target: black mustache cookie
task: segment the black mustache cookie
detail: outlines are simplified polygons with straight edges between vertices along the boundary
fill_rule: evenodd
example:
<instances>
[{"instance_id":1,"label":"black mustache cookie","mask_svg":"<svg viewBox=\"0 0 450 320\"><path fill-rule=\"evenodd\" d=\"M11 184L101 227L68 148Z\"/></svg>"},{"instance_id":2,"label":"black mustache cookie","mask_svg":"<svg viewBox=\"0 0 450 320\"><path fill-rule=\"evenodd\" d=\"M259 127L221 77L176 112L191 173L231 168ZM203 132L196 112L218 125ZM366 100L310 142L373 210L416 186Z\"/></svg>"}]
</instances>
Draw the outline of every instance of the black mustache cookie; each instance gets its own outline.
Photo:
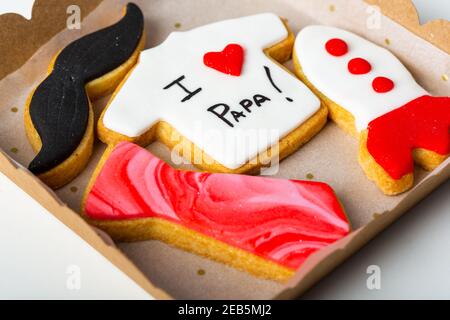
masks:
<instances>
[{"instance_id":1,"label":"black mustache cookie","mask_svg":"<svg viewBox=\"0 0 450 320\"><path fill-rule=\"evenodd\" d=\"M39 152L29 165L29 169L52 188L59 188L73 180L86 165L92 152L94 136L94 124L93 113L90 101L108 94L114 90L137 62L140 53L144 46L144 17L138 6L131 3L127 5L125 15L118 23L83 37L71 43L56 56L49 67L49 75L32 93L27 101L25 113L25 125L28 138L33 148Z\"/></svg>"}]
</instances>

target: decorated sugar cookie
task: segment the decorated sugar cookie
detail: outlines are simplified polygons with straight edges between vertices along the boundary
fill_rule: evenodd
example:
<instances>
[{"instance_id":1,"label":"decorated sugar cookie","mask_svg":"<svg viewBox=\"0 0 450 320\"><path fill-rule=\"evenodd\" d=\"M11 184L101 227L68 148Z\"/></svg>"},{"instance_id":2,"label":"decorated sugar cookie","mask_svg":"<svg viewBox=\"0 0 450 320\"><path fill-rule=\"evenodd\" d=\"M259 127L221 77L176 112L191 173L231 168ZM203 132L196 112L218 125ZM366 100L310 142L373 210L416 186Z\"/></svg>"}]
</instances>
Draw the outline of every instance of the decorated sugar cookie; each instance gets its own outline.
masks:
<instances>
[{"instance_id":1,"label":"decorated sugar cookie","mask_svg":"<svg viewBox=\"0 0 450 320\"><path fill-rule=\"evenodd\" d=\"M111 92L120 82L137 61L139 53L143 48L145 40L143 36L144 20L141 10L135 4L128 4L125 15L117 24L86 36L70 44L56 56L50 67L50 74L33 92L27 102L25 114L25 124L27 135L34 149L39 152L30 164L29 169L51 187L56 188L60 187L71 181L85 166L91 155L94 137L93 116L89 100L103 96Z\"/></svg>"},{"instance_id":2,"label":"decorated sugar cookie","mask_svg":"<svg viewBox=\"0 0 450 320\"><path fill-rule=\"evenodd\" d=\"M98 130L100 138L109 145L122 141L132 141L144 146L158 139L191 161L196 166L212 171L237 173L254 171L276 157L282 158L290 154L315 135L325 125L327 112L325 107L321 108L320 102L308 88L275 61L281 62L290 59L294 38L281 19L272 13L219 22L185 32L174 32L161 45L143 52L138 63L106 109L99 122ZM274 148L279 143L279 152Z\"/></svg>"},{"instance_id":3,"label":"decorated sugar cookie","mask_svg":"<svg viewBox=\"0 0 450 320\"><path fill-rule=\"evenodd\" d=\"M318 182L287 180L243 175L181 171L172 168L146 150L132 143L124 142L107 149L88 186L83 200L83 215L92 224L101 228L118 240L131 241L151 239L157 239L180 248L230 265L261 277L282 281L288 279L302 264L309 255L346 236L350 231L350 224L334 192L328 185Z\"/></svg>"},{"instance_id":4,"label":"decorated sugar cookie","mask_svg":"<svg viewBox=\"0 0 450 320\"><path fill-rule=\"evenodd\" d=\"M428 170L432 170L445 160L450 152L450 97L435 98L430 96L414 79L407 69L391 52L347 31L327 26L310 26L305 28L298 34L295 46L294 60L298 76L314 91L318 94L329 109L330 116L342 129L360 137L359 160L368 177L375 182L384 193L392 195L407 191L413 184L414 161Z\"/></svg>"}]
</instances>

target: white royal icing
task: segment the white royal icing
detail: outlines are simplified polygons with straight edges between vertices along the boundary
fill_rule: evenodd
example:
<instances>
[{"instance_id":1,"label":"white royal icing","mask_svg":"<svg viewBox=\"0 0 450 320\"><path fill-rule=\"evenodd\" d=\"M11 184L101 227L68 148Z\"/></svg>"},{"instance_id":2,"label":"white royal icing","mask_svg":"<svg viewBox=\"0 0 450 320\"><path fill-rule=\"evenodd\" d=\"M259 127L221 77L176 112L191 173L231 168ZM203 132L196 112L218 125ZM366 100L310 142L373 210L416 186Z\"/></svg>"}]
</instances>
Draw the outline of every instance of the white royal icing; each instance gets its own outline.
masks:
<instances>
[{"instance_id":1,"label":"white royal icing","mask_svg":"<svg viewBox=\"0 0 450 320\"><path fill-rule=\"evenodd\" d=\"M263 50L286 39L288 35L286 28L278 16L270 13L224 21L208 25L186 32L174 32L159 46L142 52L139 63L105 112L103 120L104 126L118 133L131 137L136 137L144 133L160 120L168 122L183 135L218 162L230 169L236 169L277 143L279 139L285 136L304 122L320 109L320 102L305 85L265 55ZM239 44L244 48L245 57L241 76L236 77L219 72L204 65L203 58L205 53L222 51L229 44ZM207 109L219 103L226 103L231 109L226 117L233 123L233 128ZM255 104L249 109L253 112L249 113L238 103L244 99L250 99L257 94L261 94L271 99L258 108ZM162 89L181 76L185 77L180 83L190 91L203 89L187 101L181 102L187 95L180 86L176 84L166 90ZM241 117L238 124L229 113L233 110L239 112L244 111L245 118ZM269 68L275 85L283 92L281 93L271 84L266 73L265 66ZM286 97L291 98L293 102L288 101ZM262 134L254 130L263 130ZM218 107L217 112L223 111ZM266 133L271 133L261 138Z\"/></svg>"},{"instance_id":2,"label":"white royal icing","mask_svg":"<svg viewBox=\"0 0 450 320\"><path fill-rule=\"evenodd\" d=\"M295 48L296 55L308 80L320 91L329 98L354 115L356 128L360 131L366 129L369 122L386 113L402 106L416 98L428 94L423 88L418 85L404 65L389 51L373 43L354 34L344 30L326 26L309 26L301 30L296 39ZM325 44L332 38L338 38L343 40L347 43L349 51L346 55L339 57L333 56L326 51ZM372 65L372 70L368 74L360 75L351 74L348 70L348 63L351 59L360 57L366 60ZM372 80L379 76L386 77L392 80L395 84L394 90L386 93L376 93L372 86Z\"/></svg>"}]
</instances>

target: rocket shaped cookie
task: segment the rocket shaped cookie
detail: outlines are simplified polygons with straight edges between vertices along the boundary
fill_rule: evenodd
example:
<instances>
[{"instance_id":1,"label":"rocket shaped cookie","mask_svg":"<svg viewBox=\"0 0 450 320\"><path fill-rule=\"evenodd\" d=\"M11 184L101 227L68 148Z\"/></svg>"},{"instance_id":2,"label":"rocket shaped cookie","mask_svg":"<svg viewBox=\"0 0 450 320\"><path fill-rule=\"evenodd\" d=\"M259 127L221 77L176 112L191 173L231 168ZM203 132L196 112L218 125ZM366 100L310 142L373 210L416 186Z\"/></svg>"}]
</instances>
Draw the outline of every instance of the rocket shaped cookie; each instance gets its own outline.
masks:
<instances>
[{"instance_id":1,"label":"rocket shaped cookie","mask_svg":"<svg viewBox=\"0 0 450 320\"><path fill-rule=\"evenodd\" d=\"M414 161L426 169L432 170L447 158L450 152L450 97L433 97L416 82L408 70L391 52L347 31L327 26L310 26L305 28L298 34L295 45L294 60L297 74L321 99L328 108L332 119L342 128L360 138L360 146L359 161L369 178L375 181L384 193L391 195L407 191L413 184Z\"/></svg>"}]
</instances>

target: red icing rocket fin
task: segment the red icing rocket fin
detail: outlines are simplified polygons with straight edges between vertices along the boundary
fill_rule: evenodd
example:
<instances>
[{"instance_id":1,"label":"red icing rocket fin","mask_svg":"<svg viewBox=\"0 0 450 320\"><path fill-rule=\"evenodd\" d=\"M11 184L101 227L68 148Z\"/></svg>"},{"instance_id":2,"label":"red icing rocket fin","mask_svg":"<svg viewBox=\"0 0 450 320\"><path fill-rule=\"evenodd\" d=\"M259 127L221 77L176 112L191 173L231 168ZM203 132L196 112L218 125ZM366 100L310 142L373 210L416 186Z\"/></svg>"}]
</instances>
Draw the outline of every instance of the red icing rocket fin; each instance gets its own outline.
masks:
<instances>
[{"instance_id":1,"label":"red icing rocket fin","mask_svg":"<svg viewBox=\"0 0 450 320\"><path fill-rule=\"evenodd\" d=\"M115 147L99 174L90 192L86 197L85 212L88 217L98 220L128 220L157 217L185 227L291 269L297 269L310 254L346 236L350 231L350 224L339 202L332 189L324 183L288 180L229 174L215 174L175 170L141 147L130 143L121 143Z\"/></svg>"},{"instance_id":2,"label":"red icing rocket fin","mask_svg":"<svg viewBox=\"0 0 450 320\"><path fill-rule=\"evenodd\" d=\"M439 97L423 96L410 102L404 106L394 110L372 121L368 127L368 134L367 147L369 152L378 164L394 179L399 180L405 175L413 172L414 168L414 163L412 155L412 151L417 148L420 148L435 152L441 155L446 155L450 153L450 97Z\"/></svg>"}]
</instances>

